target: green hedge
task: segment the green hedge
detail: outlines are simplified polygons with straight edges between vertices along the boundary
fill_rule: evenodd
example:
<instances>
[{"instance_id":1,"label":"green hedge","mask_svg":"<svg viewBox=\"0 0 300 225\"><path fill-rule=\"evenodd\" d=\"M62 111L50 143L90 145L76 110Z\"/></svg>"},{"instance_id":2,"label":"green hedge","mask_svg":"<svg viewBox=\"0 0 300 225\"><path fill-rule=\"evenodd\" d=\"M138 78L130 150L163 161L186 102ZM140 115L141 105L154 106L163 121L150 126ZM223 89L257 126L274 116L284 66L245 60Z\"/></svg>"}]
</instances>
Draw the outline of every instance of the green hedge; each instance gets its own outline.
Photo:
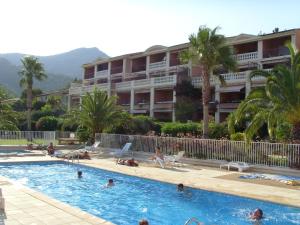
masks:
<instances>
[{"instance_id":1,"label":"green hedge","mask_svg":"<svg viewBox=\"0 0 300 225\"><path fill-rule=\"evenodd\" d=\"M194 135L201 135L202 133L202 126L200 123L196 123L192 122L186 123L173 122L171 123L165 123L162 125L161 132L172 136L176 136L181 133L181 134L185 134L190 133Z\"/></svg>"},{"instance_id":2,"label":"green hedge","mask_svg":"<svg viewBox=\"0 0 300 225\"><path fill-rule=\"evenodd\" d=\"M59 119L53 116L44 116L46 117L41 117L36 123L36 128L37 130L46 131L53 131L57 130L58 126L58 121Z\"/></svg>"}]
</instances>

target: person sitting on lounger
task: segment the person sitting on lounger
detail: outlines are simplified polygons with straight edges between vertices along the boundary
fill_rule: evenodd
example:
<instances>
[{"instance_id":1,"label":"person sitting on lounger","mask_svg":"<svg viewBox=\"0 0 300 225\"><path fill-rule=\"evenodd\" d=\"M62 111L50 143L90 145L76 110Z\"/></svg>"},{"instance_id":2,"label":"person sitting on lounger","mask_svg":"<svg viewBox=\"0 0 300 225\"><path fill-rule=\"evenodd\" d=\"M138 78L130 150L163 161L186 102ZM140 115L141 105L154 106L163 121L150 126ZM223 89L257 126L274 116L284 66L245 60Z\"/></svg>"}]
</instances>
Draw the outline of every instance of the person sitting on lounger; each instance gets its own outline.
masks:
<instances>
[{"instance_id":1,"label":"person sitting on lounger","mask_svg":"<svg viewBox=\"0 0 300 225\"><path fill-rule=\"evenodd\" d=\"M155 153L154 156L151 157L152 160L154 160L158 158L162 160L164 160L164 157L162 153L161 152L160 147L157 146L155 149Z\"/></svg>"},{"instance_id":2,"label":"person sitting on lounger","mask_svg":"<svg viewBox=\"0 0 300 225\"><path fill-rule=\"evenodd\" d=\"M48 145L47 150L49 155L53 155L55 151L54 147L52 142L50 142L49 147Z\"/></svg>"},{"instance_id":3,"label":"person sitting on lounger","mask_svg":"<svg viewBox=\"0 0 300 225\"><path fill-rule=\"evenodd\" d=\"M115 185L113 179L109 179L107 185L106 183L106 187L113 187Z\"/></svg>"},{"instance_id":4,"label":"person sitting on lounger","mask_svg":"<svg viewBox=\"0 0 300 225\"><path fill-rule=\"evenodd\" d=\"M138 164L134 159L134 158L127 160L119 159L117 162L117 164L130 166L134 167L138 166Z\"/></svg>"},{"instance_id":5,"label":"person sitting on lounger","mask_svg":"<svg viewBox=\"0 0 300 225\"><path fill-rule=\"evenodd\" d=\"M262 219L263 215L263 211L261 209L257 208L255 211L250 213L250 218L253 220L258 220Z\"/></svg>"}]
</instances>

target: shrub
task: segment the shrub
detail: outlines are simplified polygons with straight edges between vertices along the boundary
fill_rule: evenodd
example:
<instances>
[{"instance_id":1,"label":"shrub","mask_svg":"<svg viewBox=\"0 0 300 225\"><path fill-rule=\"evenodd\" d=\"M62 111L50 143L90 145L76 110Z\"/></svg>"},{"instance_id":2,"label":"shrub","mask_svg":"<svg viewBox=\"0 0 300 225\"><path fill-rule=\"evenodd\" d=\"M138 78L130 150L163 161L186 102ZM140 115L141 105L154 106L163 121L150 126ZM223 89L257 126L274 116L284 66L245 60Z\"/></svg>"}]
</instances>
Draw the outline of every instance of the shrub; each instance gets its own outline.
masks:
<instances>
[{"instance_id":1,"label":"shrub","mask_svg":"<svg viewBox=\"0 0 300 225\"><path fill-rule=\"evenodd\" d=\"M57 118L53 116L44 116L46 117L42 117L37 121L36 125L36 129L38 130L47 131L53 131L57 129L58 123L58 118Z\"/></svg>"},{"instance_id":2,"label":"shrub","mask_svg":"<svg viewBox=\"0 0 300 225\"><path fill-rule=\"evenodd\" d=\"M292 125L287 122L282 121L281 124L280 122L276 128L275 133L276 139L277 141L281 141L285 142L291 140L292 136Z\"/></svg>"},{"instance_id":3,"label":"shrub","mask_svg":"<svg viewBox=\"0 0 300 225\"><path fill-rule=\"evenodd\" d=\"M180 134L185 134L190 133L194 135L201 135L202 131L202 127L201 124L192 122L186 123L173 122L169 123L164 123L161 129L161 132L172 136L176 136Z\"/></svg>"},{"instance_id":4,"label":"shrub","mask_svg":"<svg viewBox=\"0 0 300 225\"><path fill-rule=\"evenodd\" d=\"M80 142L86 142L92 137L90 137L91 135L87 128L80 126L79 126L76 131L78 137Z\"/></svg>"},{"instance_id":5,"label":"shrub","mask_svg":"<svg viewBox=\"0 0 300 225\"><path fill-rule=\"evenodd\" d=\"M138 134L142 135L146 134L150 131L155 131L156 133L160 133L161 126L152 118L148 116L138 115L140 116L134 116L131 121L129 127L129 132L132 134Z\"/></svg>"},{"instance_id":6,"label":"shrub","mask_svg":"<svg viewBox=\"0 0 300 225\"><path fill-rule=\"evenodd\" d=\"M212 123L209 123L209 138L216 139L224 138L228 138L229 136L228 127L226 123L222 123L218 124L214 122L210 122Z\"/></svg>"},{"instance_id":7,"label":"shrub","mask_svg":"<svg viewBox=\"0 0 300 225\"><path fill-rule=\"evenodd\" d=\"M230 135L230 139L234 141L244 141L245 139L245 134L240 132L238 132Z\"/></svg>"}]
</instances>

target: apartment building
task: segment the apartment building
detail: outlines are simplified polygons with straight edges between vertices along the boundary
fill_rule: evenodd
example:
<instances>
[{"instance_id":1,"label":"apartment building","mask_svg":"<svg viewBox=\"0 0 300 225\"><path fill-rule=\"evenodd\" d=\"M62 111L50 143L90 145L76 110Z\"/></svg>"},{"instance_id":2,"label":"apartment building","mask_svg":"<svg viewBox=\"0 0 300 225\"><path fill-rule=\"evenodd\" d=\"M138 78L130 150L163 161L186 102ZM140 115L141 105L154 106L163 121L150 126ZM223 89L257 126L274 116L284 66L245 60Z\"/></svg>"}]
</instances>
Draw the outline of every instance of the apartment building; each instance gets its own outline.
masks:
<instances>
[{"instance_id":1,"label":"apartment building","mask_svg":"<svg viewBox=\"0 0 300 225\"><path fill-rule=\"evenodd\" d=\"M156 45L149 48L142 52L135 53L99 60L83 65L83 80L82 84L72 84L69 90L69 107L75 106L79 104L83 95L87 92L92 92L95 87L108 93L108 95L116 95L118 98L118 102L124 109L132 114L142 114L166 121L175 121L176 85L186 79L190 79L194 87L201 89L202 83L201 70L201 66L190 63L183 65L179 59L180 52L189 48L189 43L168 47ZM241 34L237 36L227 38L227 43L233 47L238 65L238 70L234 72L223 71L221 74L227 83L223 86L218 80L212 77L211 81L212 89L212 96L210 108L210 114L215 117L216 122L221 122L225 120L229 113L235 110L240 102L245 98L252 88L263 85L265 81L263 78L257 77L250 82L249 75L252 70L257 68L266 69L271 69L277 64L288 64L290 60L289 51L284 45L286 41L290 41L300 50L300 29L294 29L285 31L261 35L255 35ZM202 115L199 115L200 120Z\"/></svg>"}]
</instances>

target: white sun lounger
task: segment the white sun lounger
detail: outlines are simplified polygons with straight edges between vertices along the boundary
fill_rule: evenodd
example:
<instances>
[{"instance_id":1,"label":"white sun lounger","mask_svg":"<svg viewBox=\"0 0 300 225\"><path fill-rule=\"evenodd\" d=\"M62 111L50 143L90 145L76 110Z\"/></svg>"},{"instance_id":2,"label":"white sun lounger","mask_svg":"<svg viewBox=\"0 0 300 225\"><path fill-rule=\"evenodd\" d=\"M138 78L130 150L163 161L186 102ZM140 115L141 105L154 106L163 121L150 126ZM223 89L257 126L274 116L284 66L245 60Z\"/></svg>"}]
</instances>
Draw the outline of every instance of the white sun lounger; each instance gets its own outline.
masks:
<instances>
[{"instance_id":1,"label":"white sun lounger","mask_svg":"<svg viewBox=\"0 0 300 225\"><path fill-rule=\"evenodd\" d=\"M85 148L81 149L77 149L82 152L85 151L96 151L100 146L101 142L100 141L96 141L93 145L89 146L85 146Z\"/></svg>"},{"instance_id":2,"label":"white sun lounger","mask_svg":"<svg viewBox=\"0 0 300 225\"><path fill-rule=\"evenodd\" d=\"M230 170L230 168L234 168L238 169L239 172L242 172L250 169L250 165L248 163L244 162L228 162L230 163L222 164L220 165L220 169L224 167L227 167L228 170Z\"/></svg>"},{"instance_id":3,"label":"white sun lounger","mask_svg":"<svg viewBox=\"0 0 300 225\"><path fill-rule=\"evenodd\" d=\"M131 148L132 143L129 143L129 142L125 144L122 149L116 149L115 152L110 153L116 157L121 157L125 155L129 152L130 146Z\"/></svg>"},{"instance_id":4,"label":"white sun lounger","mask_svg":"<svg viewBox=\"0 0 300 225\"><path fill-rule=\"evenodd\" d=\"M179 162L183 157L185 153L185 151L179 151L177 155L168 156L164 156L164 160L166 163L170 163L169 162L173 164L175 164L175 162Z\"/></svg>"}]
</instances>

